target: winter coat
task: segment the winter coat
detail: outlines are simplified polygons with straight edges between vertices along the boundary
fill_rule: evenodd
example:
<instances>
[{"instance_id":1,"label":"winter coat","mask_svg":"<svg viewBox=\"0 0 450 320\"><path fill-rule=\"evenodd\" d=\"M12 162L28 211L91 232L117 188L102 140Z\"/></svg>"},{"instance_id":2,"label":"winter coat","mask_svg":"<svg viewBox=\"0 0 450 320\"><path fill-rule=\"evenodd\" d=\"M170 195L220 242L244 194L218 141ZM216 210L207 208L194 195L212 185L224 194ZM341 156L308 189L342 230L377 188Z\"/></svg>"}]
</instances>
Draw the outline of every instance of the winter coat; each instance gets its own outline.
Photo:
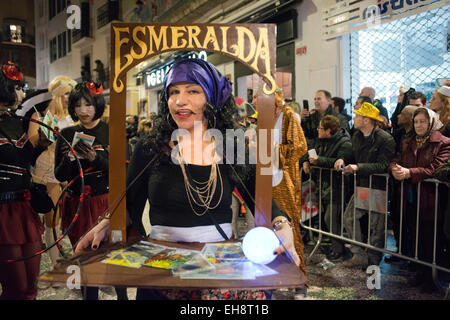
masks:
<instances>
[{"instance_id":1,"label":"winter coat","mask_svg":"<svg viewBox=\"0 0 450 320\"><path fill-rule=\"evenodd\" d=\"M392 161L390 165L390 170L396 163L403 167L409 168L411 178L404 181L404 200L415 205L417 202L417 189L418 183L426 179L433 178L436 169L448 162L450 155L450 139L442 135L438 130L431 134L429 138L420 149L418 149L415 137L404 140L402 147L402 152L398 154ZM435 183L422 183L420 190L420 209L419 207L420 216L425 220L434 220L435 204ZM439 193L446 196L446 186L442 184L439 187ZM443 201L439 201L438 214L439 219L442 214L440 206Z\"/></svg>"},{"instance_id":2,"label":"winter coat","mask_svg":"<svg viewBox=\"0 0 450 320\"><path fill-rule=\"evenodd\" d=\"M357 164L358 168L357 175L357 186L369 187L369 176L372 174L381 174L386 173L391 160L395 155L395 150L396 146L393 137L385 131L377 127L375 127L370 136L366 138L360 130L356 130L352 137L353 161L346 164ZM385 190L386 183L386 179L382 177L373 177L372 182L372 189L378 189Z\"/></svg>"},{"instance_id":3,"label":"winter coat","mask_svg":"<svg viewBox=\"0 0 450 320\"><path fill-rule=\"evenodd\" d=\"M347 163L352 157L352 148L350 136L346 130L341 128L340 130L335 133L332 137L324 139L318 139L318 142L316 146L316 151L318 155L317 166L326 168L330 168L333 175L333 203L340 203L341 195L342 173L334 170L334 163L339 159L343 159ZM330 170L322 170L322 198L328 203L330 200ZM318 181L319 177L319 173L317 169L313 171L315 181Z\"/></svg>"},{"instance_id":4,"label":"winter coat","mask_svg":"<svg viewBox=\"0 0 450 320\"><path fill-rule=\"evenodd\" d=\"M319 125L322 118L319 112L315 111L317 112L312 113L308 118L302 119L301 123L304 134L307 140L308 146L310 150L317 141L318 137L318 133L317 129ZM347 120L345 116L341 114L334 111L330 105L325 112L323 116L328 115L332 115L338 118L340 122L340 127L345 129L349 133L349 125Z\"/></svg>"}]
</instances>

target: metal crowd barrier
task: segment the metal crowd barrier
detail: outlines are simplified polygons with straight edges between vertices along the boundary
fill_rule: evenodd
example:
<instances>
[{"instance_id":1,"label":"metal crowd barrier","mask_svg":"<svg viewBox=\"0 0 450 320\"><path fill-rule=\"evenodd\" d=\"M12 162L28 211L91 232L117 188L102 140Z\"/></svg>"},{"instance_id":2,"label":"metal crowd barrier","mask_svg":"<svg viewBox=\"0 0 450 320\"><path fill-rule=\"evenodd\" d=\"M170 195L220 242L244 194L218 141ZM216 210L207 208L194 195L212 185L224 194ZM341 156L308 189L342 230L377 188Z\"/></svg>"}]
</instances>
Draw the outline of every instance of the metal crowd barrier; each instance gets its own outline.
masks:
<instances>
[{"instance_id":1,"label":"metal crowd barrier","mask_svg":"<svg viewBox=\"0 0 450 320\"><path fill-rule=\"evenodd\" d=\"M310 233L314 232L319 234L315 247L306 260L310 260L320 245L322 240L323 235L337 239L348 243L393 256L426 266L432 269L433 280L442 293L449 297L450 289L450 284L446 291L441 287L437 278L437 270L450 273L450 269L436 264L438 216L438 192L439 184L443 184L447 188L446 184L436 179L425 179L417 184L417 202L415 236L415 248L413 257L402 254L403 244L403 233L404 181L401 181L400 188L400 209L399 232L399 240L397 244L398 252L394 252L387 249L389 198L389 183L390 175L386 173L384 174L373 174L369 176L369 196L368 227L367 242L362 242L355 240L355 227L357 222L356 215L356 202L353 208L353 238L344 236L344 214L347 203L345 203L345 179L341 178L341 199L340 203L341 207L340 216L341 214L340 234L333 233L333 205L330 208L330 231L323 230L322 225L322 180L324 170L329 172L330 178L330 198L329 203L333 204L333 174L336 173L335 168L325 168L311 165L310 174L306 174L302 167L300 171L300 182L303 187L303 175L306 175L316 183L318 195L318 229L312 226L313 217L309 217L309 226L303 221L299 222L302 229L308 230ZM420 211L420 195L421 183L435 183L435 198L433 248L433 258L432 262L423 261L418 258ZM384 247L381 248L371 245L370 240L371 232L371 216L373 210L372 205L372 181L374 176L384 177L386 182L385 216L384 223ZM356 190L357 173L353 174L353 190L355 196ZM312 177L313 170L319 170L318 181L314 180ZM311 194L311 184L309 184L309 191Z\"/></svg>"}]
</instances>

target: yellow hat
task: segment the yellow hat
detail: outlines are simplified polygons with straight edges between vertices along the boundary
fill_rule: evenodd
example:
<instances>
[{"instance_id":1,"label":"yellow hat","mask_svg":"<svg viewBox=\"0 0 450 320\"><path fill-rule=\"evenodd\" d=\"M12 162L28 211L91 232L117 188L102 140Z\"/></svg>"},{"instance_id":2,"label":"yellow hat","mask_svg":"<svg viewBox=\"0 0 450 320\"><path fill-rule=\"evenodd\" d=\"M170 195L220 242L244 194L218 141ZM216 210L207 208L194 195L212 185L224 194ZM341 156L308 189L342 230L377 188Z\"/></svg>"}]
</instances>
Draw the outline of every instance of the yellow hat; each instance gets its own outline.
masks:
<instances>
[{"instance_id":1,"label":"yellow hat","mask_svg":"<svg viewBox=\"0 0 450 320\"><path fill-rule=\"evenodd\" d=\"M356 114L373 119L379 121L383 122L383 120L379 115L380 111L373 105L367 102L365 102L360 106L361 107L357 110L352 111Z\"/></svg>"},{"instance_id":2,"label":"yellow hat","mask_svg":"<svg viewBox=\"0 0 450 320\"><path fill-rule=\"evenodd\" d=\"M258 111L255 112L255 113L249 116L249 117L254 119L258 119Z\"/></svg>"}]
</instances>

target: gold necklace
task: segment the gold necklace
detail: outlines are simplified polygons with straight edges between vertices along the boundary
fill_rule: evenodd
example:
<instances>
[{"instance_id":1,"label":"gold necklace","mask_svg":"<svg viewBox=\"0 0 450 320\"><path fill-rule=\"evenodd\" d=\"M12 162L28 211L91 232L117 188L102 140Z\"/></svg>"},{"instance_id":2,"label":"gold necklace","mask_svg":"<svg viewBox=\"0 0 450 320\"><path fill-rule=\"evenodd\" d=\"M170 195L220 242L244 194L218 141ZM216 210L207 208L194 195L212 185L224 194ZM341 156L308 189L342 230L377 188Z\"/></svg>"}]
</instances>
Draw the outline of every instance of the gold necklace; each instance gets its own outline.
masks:
<instances>
[{"instance_id":1,"label":"gold necklace","mask_svg":"<svg viewBox=\"0 0 450 320\"><path fill-rule=\"evenodd\" d=\"M198 216L202 216L209 210L217 208L221 201L223 196L223 183L221 174L215 157L214 157L212 162L210 175L208 181L202 182L192 179L197 185L192 185L189 180L187 174L182 153L180 148L179 153L180 160L179 158L180 165L184 180L185 188L190 206L193 212ZM220 185L220 195L218 200L216 204L212 206L211 205L212 200L216 190L218 180ZM197 206L206 208L203 212L199 213L193 208L192 202L194 202ZM199 201L197 201L194 195L194 191L197 196Z\"/></svg>"}]
</instances>

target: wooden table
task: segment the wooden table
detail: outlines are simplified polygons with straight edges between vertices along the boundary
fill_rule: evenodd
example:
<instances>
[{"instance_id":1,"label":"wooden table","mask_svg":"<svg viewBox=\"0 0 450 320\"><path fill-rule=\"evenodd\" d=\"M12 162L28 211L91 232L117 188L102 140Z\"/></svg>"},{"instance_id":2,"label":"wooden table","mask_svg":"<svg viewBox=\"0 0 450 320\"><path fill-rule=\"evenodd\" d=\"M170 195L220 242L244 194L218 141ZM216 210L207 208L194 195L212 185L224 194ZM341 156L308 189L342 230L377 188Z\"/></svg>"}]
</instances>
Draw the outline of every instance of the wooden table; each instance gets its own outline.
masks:
<instances>
[{"instance_id":1,"label":"wooden table","mask_svg":"<svg viewBox=\"0 0 450 320\"><path fill-rule=\"evenodd\" d=\"M68 273L68 267L72 265L80 267L81 275L81 285L101 287L103 286L134 287L158 289L200 289L213 288L244 289L262 289L293 288L302 288L307 281L306 277L301 273L298 267L288 259L285 254L280 255L271 263L267 266L277 271L279 274L260 277L257 277L253 280L223 280L201 279L182 279L173 275L170 270L148 267L144 266L138 269L107 264L101 262L109 251L123 247L118 244L115 245L103 245L96 251L80 256L78 260L74 258L69 261L62 262L55 266L54 270L42 275L39 280L55 283L60 283L66 285L68 278L72 276L73 271ZM188 249L199 250L204 246L204 243L178 243L158 241L145 239L145 240L172 247L176 247Z\"/></svg>"}]
</instances>

